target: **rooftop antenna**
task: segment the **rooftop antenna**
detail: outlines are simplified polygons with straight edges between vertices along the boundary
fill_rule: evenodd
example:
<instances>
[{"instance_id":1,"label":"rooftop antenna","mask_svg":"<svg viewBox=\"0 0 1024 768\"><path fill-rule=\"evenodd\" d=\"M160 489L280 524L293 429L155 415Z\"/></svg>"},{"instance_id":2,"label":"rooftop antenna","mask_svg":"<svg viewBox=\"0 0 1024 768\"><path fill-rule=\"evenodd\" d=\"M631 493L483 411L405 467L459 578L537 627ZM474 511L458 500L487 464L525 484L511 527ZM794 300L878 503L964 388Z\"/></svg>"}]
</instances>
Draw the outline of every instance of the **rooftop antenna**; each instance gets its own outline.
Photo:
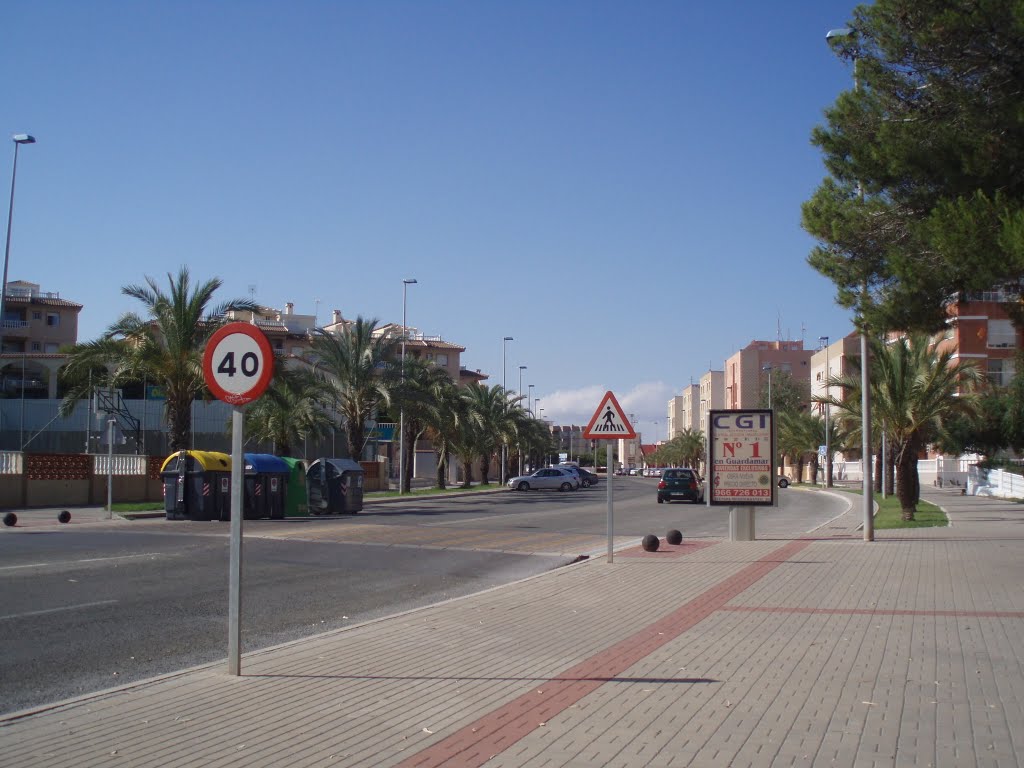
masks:
<instances>
[{"instance_id":1,"label":"rooftop antenna","mask_svg":"<svg viewBox=\"0 0 1024 768\"><path fill-rule=\"evenodd\" d=\"M315 307L314 312L314 327L317 325L318 311L319 304L321 300L318 298L314 298L314 303Z\"/></svg>"},{"instance_id":2,"label":"rooftop antenna","mask_svg":"<svg viewBox=\"0 0 1024 768\"><path fill-rule=\"evenodd\" d=\"M781 314L780 311L777 315L777 341L782 341L781 330Z\"/></svg>"}]
</instances>

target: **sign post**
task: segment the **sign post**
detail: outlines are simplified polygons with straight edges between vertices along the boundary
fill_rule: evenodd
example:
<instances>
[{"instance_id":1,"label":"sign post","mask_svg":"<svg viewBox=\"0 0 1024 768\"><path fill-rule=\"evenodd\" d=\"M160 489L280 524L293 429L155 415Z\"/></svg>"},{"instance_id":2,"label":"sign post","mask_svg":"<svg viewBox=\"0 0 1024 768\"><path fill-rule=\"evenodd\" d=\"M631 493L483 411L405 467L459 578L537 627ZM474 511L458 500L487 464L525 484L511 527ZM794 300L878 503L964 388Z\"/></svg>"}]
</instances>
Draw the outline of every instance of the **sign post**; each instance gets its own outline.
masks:
<instances>
[{"instance_id":1,"label":"sign post","mask_svg":"<svg viewBox=\"0 0 1024 768\"><path fill-rule=\"evenodd\" d=\"M622 438L627 439L635 439L636 433L626 418L613 393L608 390L583 433L584 438L598 440L602 439L610 441L606 444L607 513L607 563L613 563L614 516L613 505L613 477L612 466L613 454L611 440ZM597 454L595 449L595 464Z\"/></svg>"},{"instance_id":2,"label":"sign post","mask_svg":"<svg viewBox=\"0 0 1024 768\"><path fill-rule=\"evenodd\" d=\"M228 621L229 627L228 673L240 676L241 636L241 588L244 461L243 454L243 413L242 406L259 398L268 386L273 375L273 351L265 335L254 325L235 321L218 329L211 337L206 346L203 359L204 380L211 392L219 399L232 405L231 527L230 534L229 591Z\"/></svg>"},{"instance_id":3,"label":"sign post","mask_svg":"<svg viewBox=\"0 0 1024 768\"><path fill-rule=\"evenodd\" d=\"M711 490L709 504L729 506L730 522L730 541L752 541L756 539L754 511L757 506L776 506L775 440L773 410L710 410L708 450L709 454L708 467Z\"/></svg>"}]
</instances>

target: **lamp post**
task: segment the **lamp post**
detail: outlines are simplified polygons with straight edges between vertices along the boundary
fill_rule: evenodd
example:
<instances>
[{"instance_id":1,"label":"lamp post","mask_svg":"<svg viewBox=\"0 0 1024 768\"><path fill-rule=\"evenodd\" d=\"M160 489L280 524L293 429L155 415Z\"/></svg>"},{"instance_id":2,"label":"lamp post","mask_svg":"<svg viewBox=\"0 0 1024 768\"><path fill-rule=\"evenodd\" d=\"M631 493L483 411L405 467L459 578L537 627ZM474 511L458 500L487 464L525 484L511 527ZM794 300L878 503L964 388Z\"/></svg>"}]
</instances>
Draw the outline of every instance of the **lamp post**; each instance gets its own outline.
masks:
<instances>
[{"instance_id":1,"label":"lamp post","mask_svg":"<svg viewBox=\"0 0 1024 768\"><path fill-rule=\"evenodd\" d=\"M529 384L528 387L527 408L531 416L533 415L534 411L532 404L532 390L535 386L533 384Z\"/></svg>"},{"instance_id":2,"label":"lamp post","mask_svg":"<svg viewBox=\"0 0 1024 768\"><path fill-rule=\"evenodd\" d=\"M401 350L401 379L404 384L405 376L405 352L407 332L407 318L406 314L407 304L407 289L410 284L417 284L417 279L403 279L403 326ZM404 404L400 408L399 468L399 495L403 494L405 481L404 414Z\"/></svg>"},{"instance_id":3,"label":"lamp post","mask_svg":"<svg viewBox=\"0 0 1024 768\"><path fill-rule=\"evenodd\" d=\"M768 407L770 411L772 408L772 372L773 366L769 364L762 367L762 371L768 372Z\"/></svg>"},{"instance_id":4,"label":"lamp post","mask_svg":"<svg viewBox=\"0 0 1024 768\"><path fill-rule=\"evenodd\" d=\"M862 441L862 463L863 471L862 492L863 514L863 541L874 541L873 504L873 492L871 458L871 416L868 331L865 313L868 294L868 286L866 277L862 286L861 303L861 317L860 340L861 353ZM828 31L826 35L826 41L830 41L854 36L856 31L851 28L841 28ZM853 60L854 93L859 92L859 81L857 75L857 57L854 53ZM858 181L857 192L861 202L864 196L863 187Z\"/></svg>"},{"instance_id":5,"label":"lamp post","mask_svg":"<svg viewBox=\"0 0 1024 768\"><path fill-rule=\"evenodd\" d=\"M502 354L502 384L503 396L508 403L506 381L506 362L507 342L515 340L510 336L503 337ZM501 474L502 486L507 482L507 456L508 446L507 442L503 442L502 447Z\"/></svg>"},{"instance_id":6,"label":"lamp post","mask_svg":"<svg viewBox=\"0 0 1024 768\"><path fill-rule=\"evenodd\" d=\"M829 336L822 336L818 339L824 344L826 356L825 380L826 400L824 413L825 423L825 487L832 487L831 468L830 435L830 404L828 400L830 393L829 376L830 378L829 361Z\"/></svg>"},{"instance_id":7,"label":"lamp post","mask_svg":"<svg viewBox=\"0 0 1024 768\"><path fill-rule=\"evenodd\" d=\"M7 284L13 213L15 193L16 173L19 147L23 144L31 144L36 142L35 138L27 134L17 134L12 137L14 144L14 160L13 164L5 249L2 280L0 284L0 355L3 350L3 340L4 316L6 301L6 288Z\"/></svg>"},{"instance_id":8,"label":"lamp post","mask_svg":"<svg viewBox=\"0 0 1024 768\"><path fill-rule=\"evenodd\" d=\"M517 393L517 395L521 397L522 391L522 379L523 371L527 369L527 365L519 365L519 383ZM522 451L520 448L519 455L519 475L523 475L523 460ZM529 403L527 405L529 408Z\"/></svg>"}]
</instances>

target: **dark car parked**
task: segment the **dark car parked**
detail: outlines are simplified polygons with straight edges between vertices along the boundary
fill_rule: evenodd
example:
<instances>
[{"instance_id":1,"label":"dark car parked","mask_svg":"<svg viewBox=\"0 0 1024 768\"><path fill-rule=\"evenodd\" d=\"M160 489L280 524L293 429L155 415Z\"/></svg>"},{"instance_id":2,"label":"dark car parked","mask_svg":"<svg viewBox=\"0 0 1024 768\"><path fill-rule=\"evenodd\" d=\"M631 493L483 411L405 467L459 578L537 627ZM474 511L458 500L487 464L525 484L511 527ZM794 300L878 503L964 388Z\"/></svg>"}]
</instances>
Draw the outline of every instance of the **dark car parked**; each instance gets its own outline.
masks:
<instances>
[{"instance_id":1,"label":"dark car parked","mask_svg":"<svg viewBox=\"0 0 1024 768\"><path fill-rule=\"evenodd\" d=\"M657 500L659 504L667 501L684 500L702 504L704 500L704 487L703 480L695 470L687 468L668 468L663 471L662 477L657 486Z\"/></svg>"},{"instance_id":2,"label":"dark car parked","mask_svg":"<svg viewBox=\"0 0 1024 768\"><path fill-rule=\"evenodd\" d=\"M598 475L582 468L577 468L580 476L582 487L589 487L595 485L599 479Z\"/></svg>"}]
</instances>

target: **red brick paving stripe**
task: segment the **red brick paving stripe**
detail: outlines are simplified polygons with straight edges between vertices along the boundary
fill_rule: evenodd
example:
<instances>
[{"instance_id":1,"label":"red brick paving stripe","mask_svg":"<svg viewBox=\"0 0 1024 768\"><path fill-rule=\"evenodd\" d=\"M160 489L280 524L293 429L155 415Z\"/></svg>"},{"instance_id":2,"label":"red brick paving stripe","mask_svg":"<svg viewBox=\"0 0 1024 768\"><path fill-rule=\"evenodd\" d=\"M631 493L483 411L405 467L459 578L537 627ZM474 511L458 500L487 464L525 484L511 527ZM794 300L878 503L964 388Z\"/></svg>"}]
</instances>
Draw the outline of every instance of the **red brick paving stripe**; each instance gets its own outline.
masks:
<instances>
[{"instance_id":1,"label":"red brick paving stripe","mask_svg":"<svg viewBox=\"0 0 1024 768\"><path fill-rule=\"evenodd\" d=\"M749 565L659 620L576 665L398 764L399 768L425 768L435 766L474 768L507 749L539 727L630 667L711 615L777 567L812 543L808 541L792 541Z\"/></svg>"},{"instance_id":2,"label":"red brick paving stripe","mask_svg":"<svg viewBox=\"0 0 1024 768\"><path fill-rule=\"evenodd\" d=\"M810 614L855 615L908 616L986 618L1024 618L1024 611L971 611L949 610L921 610L899 609L815 608L772 606L725 606L720 609L726 611Z\"/></svg>"},{"instance_id":3,"label":"red brick paving stripe","mask_svg":"<svg viewBox=\"0 0 1024 768\"><path fill-rule=\"evenodd\" d=\"M655 559L675 559L707 547L712 546L718 542L710 541L687 541L680 545L667 545L662 538L658 551L652 552L643 551L642 545L620 551L615 555L628 558L643 557Z\"/></svg>"}]
</instances>

